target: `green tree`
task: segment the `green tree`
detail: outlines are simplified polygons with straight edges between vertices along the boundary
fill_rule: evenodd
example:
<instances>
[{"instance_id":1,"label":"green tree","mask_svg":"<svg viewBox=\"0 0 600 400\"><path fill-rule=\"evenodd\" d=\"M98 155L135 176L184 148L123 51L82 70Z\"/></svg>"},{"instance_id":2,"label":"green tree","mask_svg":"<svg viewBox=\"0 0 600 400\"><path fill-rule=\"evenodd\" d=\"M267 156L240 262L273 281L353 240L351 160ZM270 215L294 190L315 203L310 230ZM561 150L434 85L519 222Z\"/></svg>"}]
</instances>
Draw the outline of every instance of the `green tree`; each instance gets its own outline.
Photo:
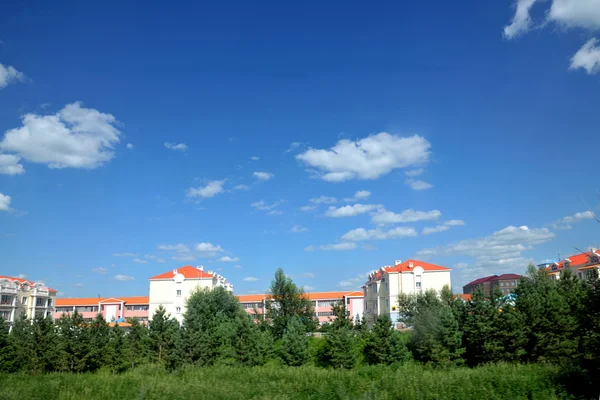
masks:
<instances>
[{"instance_id":1,"label":"green tree","mask_svg":"<svg viewBox=\"0 0 600 400\"><path fill-rule=\"evenodd\" d=\"M143 364L147 361L149 349L149 343L148 328L140 323L140 321L136 318L132 318L128 320L131 325L129 332L124 339L124 358L128 361L129 367L134 368L139 365Z\"/></svg>"},{"instance_id":2,"label":"green tree","mask_svg":"<svg viewBox=\"0 0 600 400\"><path fill-rule=\"evenodd\" d=\"M315 331L318 325L314 312L313 304L304 294L303 290L297 287L295 283L290 278L285 275L283 270L280 267L276 272L270 288L270 293L266 302L266 316L271 325L273 336L277 339L282 337L290 321L294 317L299 318L303 325L306 332L311 332Z\"/></svg>"},{"instance_id":3,"label":"green tree","mask_svg":"<svg viewBox=\"0 0 600 400\"><path fill-rule=\"evenodd\" d=\"M151 355L153 361L171 367L176 349L180 338L179 331L179 323L168 314L164 307L160 305L155 312L149 324L149 332Z\"/></svg>"},{"instance_id":4,"label":"green tree","mask_svg":"<svg viewBox=\"0 0 600 400\"><path fill-rule=\"evenodd\" d=\"M5 320L0 316L0 373L14 372L14 362L16 354L13 348L12 343L9 337L9 326Z\"/></svg>"},{"instance_id":5,"label":"green tree","mask_svg":"<svg viewBox=\"0 0 600 400\"><path fill-rule=\"evenodd\" d=\"M14 361L13 367L15 371L27 372L31 372L35 370L35 344L32 322L23 315L14 322L9 337L10 345L13 349L14 353L19 355Z\"/></svg>"},{"instance_id":6,"label":"green tree","mask_svg":"<svg viewBox=\"0 0 600 400\"><path fill-rule=\"evenodd\" d=\"M415 354L415 358L423 362L441 366L449 366L463 363L462 355L465 349L462 346L462 334L459 328L458 322L450 307L446 305L442 305L438 308L430 308L419 313L413 320L413 331L411 337L412 346Z\"/></svg>"},{"instance_id":7,"label":"green tree","mask_svg":"<svg viewBox=\"0 0 600 400\"><path fill-rule=\"evenodd\" d=\"M60 339L62 351L58 371L83 372L87 370L87 361L91 351L90 336L90 329L80 313L74 312L72 315L64 314L55 322L56 329Z\"/></svg>"},{"instance_id":8,"label":"green tree","mask_svg":"<svg viewBox=\"0 0 600 400\"><path fill-rule=\"evenodd\" d=\"M306 335L305 325L299 317L295 316L290 319L281 341L281 347L280 352L281 358L284 364L290 366L300 366L306 363L309 357L308 344L308 339Z\"/></svg>"},{"instance_id":9,"label":"green tree","mask_svg":"<svg viewBox=\"0 0 600 400\"><path fill-rule=\"evenodd\" d=\"M90 345L87 360L87 369L90 371L94 371L106 365L108 361L107 358L109 350L109 335L110 329L107 322L101 314L97 314L95 318L89 323L89 343Z\"/></svg>"},{"instance_id":10,"label":"green tree","mask_svg":"<svg viewBox=\"0 0 600 400\"><path fill-rule=\"evenodd\" d=\"M388 315L383 315L378 317L371 330L367 334L363 350L363 354L365 362L370 365L383 364L389 364L391 361L389 356L390 354L390 341L392 333L392 323Z\"/></svg>"}]
</instances>

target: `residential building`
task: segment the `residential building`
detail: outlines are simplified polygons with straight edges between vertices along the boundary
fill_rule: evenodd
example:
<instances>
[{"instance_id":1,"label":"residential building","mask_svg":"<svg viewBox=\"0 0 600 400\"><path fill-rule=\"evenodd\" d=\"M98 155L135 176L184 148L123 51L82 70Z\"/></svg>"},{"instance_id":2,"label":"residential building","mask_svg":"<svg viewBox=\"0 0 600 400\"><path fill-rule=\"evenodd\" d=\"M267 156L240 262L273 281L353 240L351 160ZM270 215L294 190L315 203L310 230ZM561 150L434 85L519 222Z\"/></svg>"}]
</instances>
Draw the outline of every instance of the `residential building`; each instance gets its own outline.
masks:
<instances>
[{"instance_id":1,"label":"residential building","mask_svg":"<svg viewBox=\"0 0 600 400\"><path fill-rule=\"evenodd\" d=\"M379 315L388 315L393 322L397 321L399 316L398 303L398 295L403 294L415 294L430 290L438 292L445 286L451 287L450 268L412 259L404 262L396 260L393 266L386 266L370 273L367 282L363 287L364 293L364 313L367 323L371 326Z\"/></svg>"},{"instance_id":2,"label":"residential building","mask_svg":"<svg viewBox=\"0 0 600 400\"><path fill-rule=\"evenodd\" d=\"M56 308L54 314L55 319L59 318L64 314L72 314L76 311L86 320L90 321L95 318L97 314L101 314L108 322L135 317L144 322L148 322L149 312L149 296L135 296L133 297L105 298L60 298L56 300Z\"/></svg>"},{"instance_id":3,"label":"residential building","mask_svg":"<svg viewBox=\"0 0 600 400\"><path fill-rule=\"evenodd\" d=\"M600 267L600 250L595 248L590 251L570 256L560 261L552 263L546 267L546 269L554 279L559 279L561 272L566 269L570 270L572 273L580 279L586 279L590 277L593 271L598 272Z\"/></svg>"},{"instance_id":4,"label":"residential building","mask_svg":"<svg viewBox=\"0 0 600 400\"><path fill-rule=\"evenodd\" d=\"M339 292L313 292L305 293L305 296L311 301L315 311L315 315L318 319L320 324L326 323L335 318L333 312L333 305L339 302L344 302L350 318L354 319L357 317L362 320L364 310L363 293L359 291L347 292L341 291ZM268 296L267 294L251 294L249 295L241 295L237 296L240 303L245 310L257 319L265 318L266 312L266 303Z\"/></svg>"},{"instance_id":5,"label":"residential building","mask_svg":"<svg viewBox=\"0 0 600 400\"><path fill-rule=\"evenodd\" d=\"M150 278L149 305L149 314L150 318L161 304L175 319L181 322L186 309L186 305L187 299L192 292L199 289L212 289L220 286L230 291L233 291L233 285L227 282L224 277L210 270L204 271L203 266L195 267L188 265L180 268L171 270Z\"/></svg>"},{"instance_id":6,"label":"residential building","mask_svg":"<svg viewBox=\"0 0 600 400\"><path fill-rule=\"evenodd\" d=\"M24 314L27 318L44 317L51 317L54 311L56 295L56 290L49 288L43 283L30 281L20 278L5 276L0 276L0 317L12 324L18 318Z\"/></svg>"},{"instance_id":7,"label":"residential building","mask_svg":"<svg viewBox=\"0 0 600 400\"><path fill-rule=\"evenodd\" d=\"M491 296L497 288L504 295L508 294L514 290L518 285L519 281L522 277L521 275L509 273L510 274L493 275L477 279L469 283L463 287L463 294L472 294L479 290L483 293L484 297L491 297Z\"/></svg>"}]
</instances>

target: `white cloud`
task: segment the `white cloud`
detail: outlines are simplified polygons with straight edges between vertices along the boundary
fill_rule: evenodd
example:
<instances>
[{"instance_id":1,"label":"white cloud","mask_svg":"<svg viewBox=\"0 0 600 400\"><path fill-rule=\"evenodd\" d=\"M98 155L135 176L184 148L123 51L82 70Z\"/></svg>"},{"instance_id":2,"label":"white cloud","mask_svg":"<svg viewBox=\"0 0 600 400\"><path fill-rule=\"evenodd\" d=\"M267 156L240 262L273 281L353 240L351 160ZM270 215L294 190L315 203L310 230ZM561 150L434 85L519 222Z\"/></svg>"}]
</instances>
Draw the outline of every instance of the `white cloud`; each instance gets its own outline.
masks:
<instances>
[{"instance_id":1,"label":"white cloud","mask_svg":"<svg viewBox=\"0 0 600 400\"><path fill-rule=\"evenodd\" d=\"M414 190L419 190L417 191L429 189L433 187L433 185L427 182L420 180L408 179L404 182Z\"/></svg>"},{"instance_id":2,"label":"white cloud","mask_svg":"<svg viewBox=\"0 0 600 400\"><path fill-rule=\"evenodd\" d=\"M397 238L417 236L417 233L415 229L411 227L397 227L386 231L379 229L373 229L367 230L363 228L354 229L348 232L341 237L341 240L348 241L382 240L392 239Z\"/></svg>"},{"instance_id":3,"label":"white cloud","mask_svg":"<svg viewBox=\"0 0 600 400\"><path fill-rule=\"evenodd\" d=\"M92 271L96 273L105 275L108 274L108 270L107 268L99 267L97 268L93 268Z\"/></svg>"},{"instance_id":4,"label":"white cloud","mask_svg":"<svg viewBox=\"0 0 600 400\"><path fill-rule=\"evenodd\" d=\"M305 285L303 287L304 292L305 291L311 291L315 289L313 286Z\"/></svg>"},{"instance_id":5,"label":"white cloud","mask_svg":"<svg viewBox=\"0 0 600 400\"><path fill-rule=\"evenodd\" d=\"M408 177L414 177L422 175L424 173L424 169L423 168L419 168L417 169L409 170L405 172L405 175Z\"/></svg>"},{"instance_id":6,"label":"white cloud","mask_svg":"<svg viewBox=\"0 0 600 400\"><path fill-rule=\"evenodd\" d=\"M239 258L237 257L223 256L216 261L221 262L238 262L239 260Z\"/></svg>"},{"instance_id":7,"label":"white cloud","mask_svg":"<svg viewBox=\"0 0 600 400\"><path fill-rule=\"evenodd\" d=\"M580 68L585 69L588 74L595 74L600 72L600 46L597 45L598 41L596 38L592 38L582 46L583 47L576 52L571 59L570 69L574 70Z\"/></svg>"},{"instance_id":8,"label":"white cloud","mask_svg":"<svg viewBox=\"0 0 600 400\"><path fill-rule=\"evenodd\" d=\"M345 243L331 244L324 245L318 246L307 246L304 250L308 252L311 252L316 250L327 251L342 251L355 249L358 246L354 243L348 242L343 242Z\"/></svg>"},{"instance_id":9,"label":"white cloud","mask_svg":"<svg viewBox=\"0 0 600 400\"><path fill-rule=\"evenodd\" d=\"M314 278L315 276L315 274L308 272L304 273L302 273L301 276L303 278Z\"/></svg>"},{"instance_id":10,"label":"white cloud","mask_svg":"<svg viewBox=\"0 0 600 400\"><path fill-rule=\"evenodd\" d=\"M297 150L306 145L306 143L298 142L292 142L286 152L287 153Z\"/></svg>"},{"instance_id":11,"label":"white cloud","mask_svg":"<svg viewBox=\"0 0 600 400\"><path fill-rule=\"evenodd\" d=\"M10 84L18 82L22 82L26 81L26 76L21 72L20 72L11 66L6 66L0 63L0 89L4 88Z\"/></svg>"},{"instance_id":12,"label":"white cloud","mask_svg":"<svg viewBox=\"0 0 600 400\"><path fill-rule=\"evenodd\" d=\"M175 252L180 253L189 253L190 251L189 247L186 245L180 243L178 244L173 245L169 245L163 244L158 246L158 250L165 251Z\"/></svg>"},{"instance_id":13,"label":"white cloud","mask_svg":"<svg viewBox=\"0 0 600 400\"><path fill-rule=\"evenodd\" d=\"M338 202L338 201L335 197L323 196L319 196L321 197L309 199L311 200L308 201L315 204L333 204Z\"/></svg>"},{"instance_id":14,"label":"white cloud","mask_svg":"<svg viewBox=\"0 0 600 400\"><path fill-rule=\"evenodd\" d=\"M187 193L187 197L190 198L202 197L203 198L211 198L220 193L224 192L223 186L226 180L215 180L210 182L204 186L195 188L189 188Z\"/></svg>"},{"instance_id":15,"label":"white cloud","mask_svg":"<svg viewBox=\"0 0 600 400\"><path fill-rule=\"evenodd\" d=\"M135 263L142 264L147 264L148 261L147 260L139 259L141 258L137 258L133 259L134 264Z\"/></svg>"},{"instance_id":16,"label":"white cloud","mask_svg":"<svg viewBox=\"0 0 600 400\"><path fill-rule=\"evenodd\" d=\"M408 223L420 221L425 221L436 220L440 218L442 214L439 210L423 211L417 211L410 209L405 210L398 214L384 209L382 209L372 217L372 222L379 225L403 223Z\"/></svg>"},{"instance_id":17,"label":"white cloud","mask_svg":"<svg viewBox=\"0 0 600 400\"><path fill-rule=\"evenodd\" d=\"M348 205L337 208L333 206L330 206L325 214L326 216L339 218L340 217L351 217L366 213L378 209L383 209L383 205L367 204L355 204L351 206Z\"/></svg>"},{"instance_id":18,"label":"white cloud","mask_svg":"<svg viewBox=\"0 0 600 400\"><path fill-rule=\"evenodd\" d=\"M135 280L134 279L134 277L130 276L123 275L119 274L118 274L113 277L114 280L125 281Z\"/></svg>"},{"instance_id":19,"label":"white cloud","mask_svg":"<svg viewBox=\"0 0 600 400\"><path fill-rule=\"evenodd\" d=\"M137 255L133 253L126 252L124 253L117 253L113 254L113 256L118 257L136 257Z\"/></svg>"},{"instance_id":20,"label":"white cloud","mask_svg":"<svg viewBox=\"0 0 600 400\"><path fill-rule=\"evenodd\" d=\"M172 256L171 259L175 261L187 262L191 262L197 259L196 255L190 254L180 254L178 255Z\"/></svg>"},{"instance_id":21,"label":"white cloud","mask_svg":"<svg viewBox=\"0 0 600 400\"><path fill-rule=\"evenodd\" d=\"M120 131L115 127L118 123L113 115L102 113L95 109L83 108L79 101L66 106L56 114L42 116L30 113L22 117L22 127L7 131L0 145L0 150L11 153L27 161L35 163L46 164L51 168L79 168L94 169L111 160L114 156L113 146L120 141Z\"/></svg>"},{"instance_id":22,"label":"white cloud","mask_svg":"<svg viewBox=\"0 0 600 400\"><path fill-rule=\"evenodd\" d=\"M249 187L247 185L243 184L239 184L234 187L234 190L240 190L244 191L249 189Z\"/></svg>"},{"instance_id":23,"label":"white cloud","mask_svg":"<svg viewBox=\"0 0 600 400\"><path fill-rule=\"evenodd\" d=\"M131 143L128 143L126 146L127 149L132 150L134 147L135 146Z\"/></svg>"},{"instance_id":24,"label":"white cloud","mask_svg":"<svg viewBox=\"0 0 600 400\"><path fill-rule=\"evenodd\" d=\"M259 180L263 181L267 181L273 178L275 176L271 173L265 172L253 172L253 176Z\"/></svg>"},{"instance_id":25,"label":"white cloud","mask_svg":"<svg viewBox=\"0 0 600 400\"><path fill-rule=\"evenodd\" d=\"M169 142L165 142L164 145L166 148L171 150L185 152L188 148L188 147L185 143L181 143L177 144Z\"/></svg>"},{"instance_id":26,"label":"white cloud","mask_svg":"<svg viewBox=\"0 0 600 400\"><path fill-rule=\"evenodd\" d=\"M309 229L304 227L302 227L298 225L294 225L291 229L290 232L297 233L309 232Z\"/></svg>"},{"instance_id":27,"label":"white cloud","mask_svg":"<svg viewBox=\"0 0 600 400\"><path fill-rule=\"evenodd\" d=\"M218 252L222 252L224 251L220 245L214 245L211 243L202 242L202 243L197 244L195 247L196 250L200 252L214 253Z\"/></svg>"},{"instance_id":28,"label":"white cloud","mask_svg":"<svg viewBox=\"0 0 600 400\"><path fill-rule=\"evenodd\" d=\"M537 0L517 0L515 6L516 10L512 20L510 24L504 27L504 36L509 39L513 39L523 33L527 32L530 28L532 23L530 15L530 11L533 6Z\"/></svg>"},{"instance_id":29,"label":"white cloud","mask_svg":"<svg viewBox=\"0 0 600 400\"><path fill-rule=\"evenodd\" d=\"M257 210L268 211L273 209L279 206L283 201L283 200L276 201L275 203L269 204L266 203L262 200L261 200L251 204L251 206L257 209Z\"/></svg>"},{"instance_id":30,"label":"white cloud","mask_svg":"<svg viewBox=\"0 0 600 400\"><path fill-rule=\"evenodd\" d=\"M256 156L252 156L251 159L252 161L256 161L260 160L260 157Z\"/></svg>"},{"instance_id":31,"label":"white cloud","mask_svg":"<svg viewBox=\"0 0 600 400\"><path fill-rule=\"evenodd\" d=\"M300 210L304 212L308 212L316 210L317 206L311 205L307 205L300 207Z\"/></svg>"},{"instance_id":32,"label":"white cloud","mask_svg":"<svg viewBox=\"0 0 600 400\"><path fill-rule=\"evenodd\" d=\"M18 273L17 278L22 279L26 279L27 277L27 275L23 274L19 274Z\"/></svg>"},{"instance_id":33,"label":"white cloud","mask_svg":"<svg viewBox=\"0 0 600 400\"><path fill-rule=\"evenodd\" d=\"M238 264L233 266L233 267L237 269L241 269L242 267L242 266Z\"/></svg>"},{"instance_id":34,"label":"white cloud","mask_svg":"<svg viewBox=\"0 0 600 400\"><path fill-rule=\"evenodd\" d=\"M351 179L376 179L388 173L394 169L411 167L429 162L431 144L424 138L420 136L402 137L383 132L355 141L344 139L340 140L330 149L310 149L296 156L297 159L318 170L319 177L326 181L339 182Z\"/></svg>"},{"instance_id":35,"label":"white cloud","mask_svg":"<svg viewBox=\"0 0 600 400\"><path fill-rule=\"evenodd\" d=\"M19 175L25 172L23 165L19 164L20 157L10 154L0 154L0 174L13 175Z\"/></svg>"},{"instance_id":36,"label":"white cloud","mask_svg":"<svg viewBox=\"0 0 600 400\"><path fill-rule=\"evenodd\" d=\"M11 198L10 196L0 193L0 211L8 211L10 210Z\"/></svg>"},{"instance_id":37,"label":"white cloud","mask_svg":"<svg viewBox=\"0 0 600 400\"><path fill-rule=\"evenodd\" d=\"M344 198L344 201L347 202L353 202L366 199L370 197L371 194L372 193L366 190L360 190L362 191L357 191L352 198Z\"/></svg>"},{"instance_id":38,"label":"white cloud","mask_svg":"<svg viewBox=\"0 0 600 400\"><path fill-rule=\"evenodd\" d=\"M248 277L243 278L243 281L249 282L253 282L258 281L258 278L250 276Z\"/></svg>"},{"instance_id":39,"label":"white cloud","mask_svg":"<svg viewBox=\"0 0 600 400\"><path fill-rule=\"evenodd\" d=\"M423 235L428 235L433 233L442 232L450 229L450 226L446 225L437 225L439 226L431 227L425 227L423 230Z\"/></svg>"},{"instance_id":40,"label":"white cloud","mask_svg":"<svg viewBox=\"0 0 600 400\"><path fill-rule=\"evenodd\" d=\"M343 281L339 283L338 284L339 287L344 287L355 286L355 283L350 281Z\"/></svg>"},{"instance_id":41,"label":"white cloud","mask_svg":"<svg viewBox=\"0 0 600 400\"><path fill-rule=\"evenodd\" d=\"M594 213L591 211L585 211L583 212L578 212L573 215L564 217L554 222L552 225L554 229L570 229L572 228L571 224L578 222L583 220L594 219Z\"/></svg>"},{"instance_id":42,"label":"white cloud","mask_svg":"<svg viewBox=\"0 0 600 400\"><path fill-rule=\"evenodd\" d=\"M283 213L283 211L277 210L272 210L265 213L268 215L282 215Z\"/></svg>"},{"instance_id":43,"label":"white cloud","mask_svg":"<svg viewBox=\"0 0 600 400\"><path fill-rule=\"evenodd\" d=\"M75 283L71 286L78 288L79 288L86 286L82 283Z\"/></svg>"},{"instance_id":44,"label":"white cloud","mask_svg":"<svg viewBox=\"0 0 600 400\"><path fill-rule=\"evenodd\" d=\"M554 21L567 27L573 28L576 27L591 30L600 29L600 3L596 0L553 0L548 16L548 20Z\"/></svg>"},{"instance_id":45,"label":"white cloud","mask_svg":"<svg viewBox=\"0 0 600 400\"><path fill-rule=\"evenodd\" d=\"M161 258L157 258L156 261L158 263L164 263L167 261Z\"/></svg>"},{"instance_id":46,"label":"white cloud","mask_svg":"<svg viewBox=\"0 0 600 400\"><path fill-rule=\"evenodd\" d=\"M462 220L449 220L444 222L444 225L451 226L464 226L465 224L466 223Z\"/></svg>"}]
</instances>

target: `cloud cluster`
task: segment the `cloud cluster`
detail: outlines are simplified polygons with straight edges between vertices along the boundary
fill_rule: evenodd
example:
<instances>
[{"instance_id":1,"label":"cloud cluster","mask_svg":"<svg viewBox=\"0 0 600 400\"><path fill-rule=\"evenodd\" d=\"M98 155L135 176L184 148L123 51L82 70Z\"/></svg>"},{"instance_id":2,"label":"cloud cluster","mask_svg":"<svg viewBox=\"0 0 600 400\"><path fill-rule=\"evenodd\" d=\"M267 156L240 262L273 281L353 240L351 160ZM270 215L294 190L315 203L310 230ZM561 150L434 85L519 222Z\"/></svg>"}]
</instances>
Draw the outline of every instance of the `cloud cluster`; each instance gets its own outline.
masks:
<instances>
[{"instance_id":1,"label":"cloud cluster","mask_svg":"<svg viewBox=\"0 0 600 400\"><path fill-rule=\"evenodd\" d=\"M417 236L417 233L415 229L411 227L397 227L389 230L373 229L367 230L363 228L354 229L348 232L341 237L341 240L354 242L358 241L375 240L384 240L397 238Z\"/></svg>"},{"instance_id":2,"label":"cloud cluster","mask_svg":"<svg viewBox=\"0 0 600 400\"><path fill-rule=\"evenodd\" d=\"M383 209L383 205L379 204L356 204L352 205L348 205L337 208L333 206L330 206L325 214L326 216L331 217L337 218L346 217L351 217L373 211L377 209Z\"/></svg>"},{"instance_id":3,"label":"cloud cluster","mask_svg":"<svg viewBox=\"0 0 600 400\"><path fill-rule=\"evenodd\" d=\"M354 196L350 198L344 198L345 203L346 202L354 202L367 199L371 196L371 192L370 192L366 190L363 190L355 192Z\"/></svg>"},{"instance_id":4,"label":"cloud cluster","mask_svg":"<svg viewBox=\"0 0 600 400\"><path fill-rule=\"evenodd\" d=\"M0 193L0 211L8 211L10 210L11 198L10 196Z\"/></svg>"},{"instance_id":5,"label":"cloud cluster","mask_svg":"<svg viewBox=\"0 0 600 400\"><path fill-rule=\"evenodd\" d=\"M20 157L10 154L0 154L0 174L11 175L19 175L25 172L23 165L19 163L21 159Z\"/></svg>"},{"instance_id":6,"label":"cloud cluster","mask_svg":"<svg viewBox=\"0 0 600 400\"><path fill-rule=\"evenodd\" d=\"M418 135L402 137L383 132L354 141L346 139L342 139L329 149L317 149L311 148L300 154L296 155L297 159L309 166L318 177L328 182L340 182L352 179L372 180L399 168L406 168L424 164L429 161L431 145L426 139Z\"/></svg>"},{"instance_id":7,"label":"cloud cluster","mask_svg":"<svg viewBox=\"0 0 600 400\"><path fill-rule=\"evenodd\" d=\"M187 192L187 197L191 199L198 198L211 198L224 191L223 186L226 180L216 180L208 182L205 186L193 188L189 188Z\"/></svg>"},{"instance_id":8,"label":"cloud cluster","mask_svg":"<svg viewBox=\"0 0 600 400\"><path fill-rule=\"evenodd\" d=\"M169 142L165 142L164 144L165 148L169 149L170 150L184 152L188 149L188 146L184 143L180 143L178 144Z\"/></svg>"},{"instance_id":9,"label":"cloud cluster","mask_svg":"<svg viewBox=\"0 0 600 400\"><path fill-rule=\"evenodd\" d=\"M338 251L351 250L357 247L358 246L354 243L350 242L342 242L344 243L330 244L318 246L307 246L304 250L308 252L317 251L315 250L328 251Z\"/></svg>"},{"instance_id":10,"label":"cloud cluster","mask_svg":"<svg viewBox=\"0 0 600 400\"><path fill-rule=\"evenodd\" d=\"M274 174L267 172L254 172L253 175L255 178L261 181L267 181L273 178L274 176Z\"/></svg>"},{"instance_id":11,"label":"cloud cluster","mask_svg":"<svg viewBox=\"0 0 600 400\"><path fill-rule=\"evenodd\" d=\"M442 214L439 210L423 211L416 211L413 209L409 209L405 210L400 213L396 213L381 208L372 218L372 222L376 224L381 225L404 223L410 223L414 222L436 220L440 218Z\"/></svg>"},{"instance_id":12,"label":"cloud cluster","mask_svg":"<svg viewBox=\"0 0 600 400\"><path fill-rule=\"evenodd\" d=\"M423 235L427 235L440 232L446 231L455 226L462 226L466 223L462 220L448 220L450 221L445 221L443 224L432 227L425 227L423 230Z\"/></svg>"},{"instance_id":13,"label":"cloud cluster","mask_svg":"<svg viewBox=\"0 0 600 400\"><path fill-rule=\"evenodd\" d=\"M26 80L26 76L21 72L20 72L11 66L6 66L0 63L0 90L4 88L10 84L19 82L23 82Z\"/></svg>"},{"instance_id":14,"label":"cloud cluster","mask_svg":"<svg viewBox=\"0 0 600 400\"><path fill-rule=\"evenodd\" d=\"M579 212L573 215L564 217L551 224L554 229L562 229L560 230L572 229L572 224L581 221L585 220L594 219L594 212L587 210L589 211Z\"/></svg>"}]
</instances>

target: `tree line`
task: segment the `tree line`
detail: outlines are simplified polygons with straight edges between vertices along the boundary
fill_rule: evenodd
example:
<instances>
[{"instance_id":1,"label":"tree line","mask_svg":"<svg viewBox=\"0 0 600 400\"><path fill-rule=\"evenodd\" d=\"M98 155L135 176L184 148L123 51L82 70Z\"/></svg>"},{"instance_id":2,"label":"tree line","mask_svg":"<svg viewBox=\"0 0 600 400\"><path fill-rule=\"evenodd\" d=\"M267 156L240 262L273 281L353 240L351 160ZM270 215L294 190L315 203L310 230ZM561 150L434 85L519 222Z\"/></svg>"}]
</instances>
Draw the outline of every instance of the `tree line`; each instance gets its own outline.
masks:
<instances>
[{"instance_id":1,"label":"tree line","mask_svg":"<svg viewBox=\"0 0 600 400\"><path fill-rule=\"evenodd\" d=\"M395 330L389 317L381 315L370 329L362 320L351 321L343 302L333 306L335 319L320 329L327 333L321 339L306 334L317 330L318 325L312 304L290 278L278 269L272 283L264 320L253 320L233 295L222 288L198 291L189 297L183 323L179 324L160 306L147 326L132 318L128 334L117 326L111 328L99 314L92 322L85 322L80 314L64 315L59 319L17 320L9 333L7 323L0 321L0 371L38 373L57 371L66 372L82 372L106 369L116 373L147 363L159 364L171 371L185 365L203 366L220 365L255 366L270 364L296 366L310 364L323 367L352 368L359 365L402 364L411 360L435 367L465 366L472 367L490 363L556 363L578 372L578 381L595 384L600 367L600 288L597 275L587 280L578 279L567 271L556 281L545 272L532 268L509 297L498 293L488 298L476 292L468 302L455 297L448 287L438 293L431 291L416 295L401 295L398 304L402 319L410 328L402 332Z\"/></svg>"}]
</instances>

